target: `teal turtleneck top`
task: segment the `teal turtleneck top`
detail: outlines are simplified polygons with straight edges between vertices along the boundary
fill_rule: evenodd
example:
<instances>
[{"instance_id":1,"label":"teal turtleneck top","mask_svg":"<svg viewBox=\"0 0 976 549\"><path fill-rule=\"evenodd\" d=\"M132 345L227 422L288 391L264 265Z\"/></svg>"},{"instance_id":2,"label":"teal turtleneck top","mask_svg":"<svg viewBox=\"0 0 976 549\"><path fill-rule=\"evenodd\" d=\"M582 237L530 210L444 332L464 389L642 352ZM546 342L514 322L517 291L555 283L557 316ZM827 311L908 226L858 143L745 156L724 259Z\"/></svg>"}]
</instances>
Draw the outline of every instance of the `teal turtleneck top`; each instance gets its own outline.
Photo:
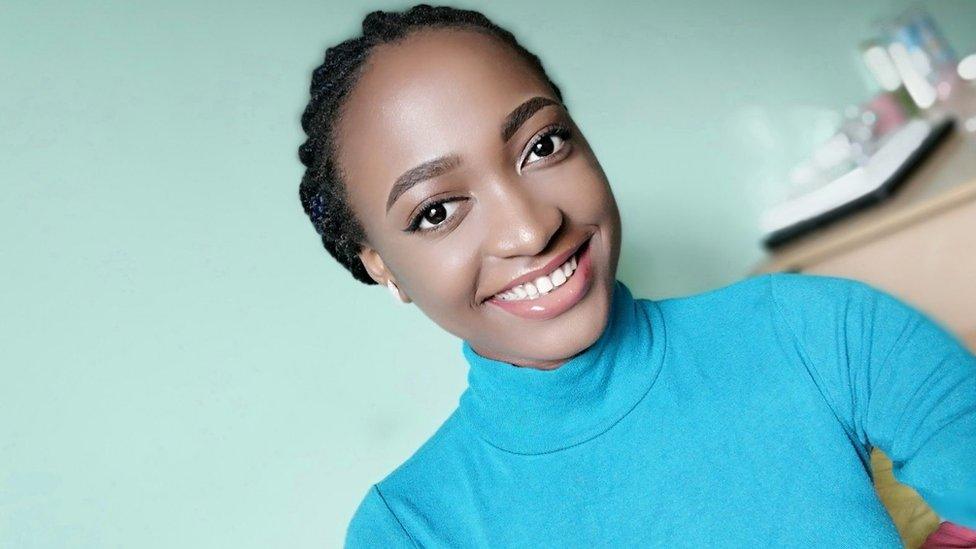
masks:
<instances>
[{"instance_id":1,"label":"teal turtleneck top","mask_svg":"<svg viewBox=\"0 0 976 549\"><path fill-rule=\"evenodd\" d=\"M469 366L468 385L452 415L414 455L368 491L347 528L346 547L515 547L778 546L901 547L899 536L872 486L869 451L875 445L893 459L895 478L914 487L943 518L976 529L976 358L939 324L883 291L850 279L798 274L768 274L693 296L661 300L635 299L623 283L616 281L611 312L603 333L593 345L554 370L525 369L477 355L466 341L461 348Z\"/></svg>"}]
</instances>

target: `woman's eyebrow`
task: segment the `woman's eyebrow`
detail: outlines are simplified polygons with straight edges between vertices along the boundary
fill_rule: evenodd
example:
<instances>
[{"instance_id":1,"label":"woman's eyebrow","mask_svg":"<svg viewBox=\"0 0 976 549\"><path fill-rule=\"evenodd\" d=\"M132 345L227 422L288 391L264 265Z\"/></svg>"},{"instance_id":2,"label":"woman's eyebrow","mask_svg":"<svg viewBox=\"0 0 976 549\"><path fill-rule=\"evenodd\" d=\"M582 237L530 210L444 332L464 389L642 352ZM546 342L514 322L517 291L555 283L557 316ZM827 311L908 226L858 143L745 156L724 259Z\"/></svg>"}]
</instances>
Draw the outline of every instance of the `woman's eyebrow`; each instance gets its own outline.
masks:
<instances>
[{"instance_id":1,"label":"woman's eyebrow","mask_svg":"<svg viewBox=\"0 0 976 549\"><path fill-rule=\"evenodd\" d=\"M548 105L560 105L560 103L550 98L540 96L536 96L524 102L512 111L506 118L502 126L501 134L503 142L508 142L521 126L526 121L538 110Z\"/></svg>"},{"instance_id":2,"label":"woman's eyebrow","mask_svg":"<svg viewBox=\"0 0 976 549\"><path fill-rule=\"evenodd\" d=\"M392 206L399 197L413 186L425 180L437 177L454 168L460 164L460 157L455 154L451 154L434 159L423 163L408 170L398 177L389 194L386 208L387 214Z\"/></svg>"},{"instance_id":3,"label":"woman's eyebrow","mask_svg":"<svg viewBox=\"0 0 976 549\"><path fill-rule=\"evenodd\" d=\"M399 197L415 185L425 180L437 177L458 166L461 161L459 155L451 154L428 161L408 170L399 176L390 191L386 206L387 214ZM501 127L501 137L504 142L508 142L511 138L526 121L531 118L536 111L548 105L561 105L558 101L542 96L535 96L516 107L505 119Z\"/></svg>"}]
</instances>

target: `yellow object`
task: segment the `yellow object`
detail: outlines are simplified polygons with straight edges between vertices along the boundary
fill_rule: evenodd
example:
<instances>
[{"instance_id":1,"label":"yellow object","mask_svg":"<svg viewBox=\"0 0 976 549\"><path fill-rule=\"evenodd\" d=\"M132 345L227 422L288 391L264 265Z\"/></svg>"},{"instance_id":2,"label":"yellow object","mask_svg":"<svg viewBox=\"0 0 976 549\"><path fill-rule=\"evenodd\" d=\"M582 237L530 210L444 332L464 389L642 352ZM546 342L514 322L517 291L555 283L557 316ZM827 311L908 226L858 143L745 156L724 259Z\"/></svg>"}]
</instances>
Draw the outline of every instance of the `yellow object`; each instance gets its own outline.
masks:
<instances>
[{"instance_id":1,"label":"yellow object","mask_svg":"<svg viewBox=\"0 0 976 549\"><path fill-rule=\"evenodd\" d=\"M912 549L918 548L930 534L938 528L940 521L938 516L924 501L914 489L897 481L893 475L891 460L882 452L875 448L871 454L871 464L873 472L875 489L894 522L905 547Z\"/></svg>"}]
</instances>

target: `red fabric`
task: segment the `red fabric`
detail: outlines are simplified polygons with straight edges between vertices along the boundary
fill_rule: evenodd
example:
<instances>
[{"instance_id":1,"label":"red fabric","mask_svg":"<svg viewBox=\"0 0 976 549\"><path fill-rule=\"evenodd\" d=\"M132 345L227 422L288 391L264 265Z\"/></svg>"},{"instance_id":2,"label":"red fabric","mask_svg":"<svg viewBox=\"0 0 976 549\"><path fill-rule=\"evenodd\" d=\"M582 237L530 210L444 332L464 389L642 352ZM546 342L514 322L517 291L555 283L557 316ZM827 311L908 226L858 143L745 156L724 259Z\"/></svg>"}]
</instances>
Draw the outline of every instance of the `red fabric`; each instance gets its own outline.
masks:
<instances>
[{"instance_id":1,"label":"red fabric","mask_svg":"<svg viewBox=\"0 0 976 549\"><path fill-rule=\"evenodd\" d=\"M920 549L976 549L976 531L948 522L942 522L937 530L930 535L922 545Z\"/></svg>"}]
</instances>

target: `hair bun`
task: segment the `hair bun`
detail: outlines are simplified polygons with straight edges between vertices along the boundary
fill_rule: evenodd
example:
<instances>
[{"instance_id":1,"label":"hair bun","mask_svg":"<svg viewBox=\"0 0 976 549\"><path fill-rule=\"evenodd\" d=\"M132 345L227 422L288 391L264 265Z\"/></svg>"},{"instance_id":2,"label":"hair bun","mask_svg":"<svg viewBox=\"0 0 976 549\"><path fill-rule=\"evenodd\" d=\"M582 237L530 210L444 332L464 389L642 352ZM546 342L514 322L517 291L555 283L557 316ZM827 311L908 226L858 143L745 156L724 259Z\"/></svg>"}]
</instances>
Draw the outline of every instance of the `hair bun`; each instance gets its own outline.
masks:
<instances>
[{"instance_id":1,"label":"hair bun","mask_svg":"<svg viewBox=\"0 0 976 549\"><path fill-rule=\"evenodd\" d=\"M366 15L362 22L362 33L367 36L384 35L392 28L399 14L377 10Z\"/></svg>"},{"instance_id":2,"label":"hair bun","mask_svg":"<svg viewBox=\"0 0 976 549\"><path fill-rule=\"evenodd\" d=\"M387 39L396 37L403 34L404 25L422 24L433 14L439 10L452 13L456 11L450 8L436 8L428 4L417 4L405 12L386 12L379 10L371 12L364 17L362 24L362 28L364 36L379 36Z\"/></svg>"},{"instance_id":3,"label":"hair bun","mask_svg":"<svg viewBox=\"0 0 976 549\"><path fill-rule=\"evenodd\" d=\"M314 147L311 139L307 139L298 149L299 160L307 167L311 167L314 160Z\"/></svg>"}]
</instances>

